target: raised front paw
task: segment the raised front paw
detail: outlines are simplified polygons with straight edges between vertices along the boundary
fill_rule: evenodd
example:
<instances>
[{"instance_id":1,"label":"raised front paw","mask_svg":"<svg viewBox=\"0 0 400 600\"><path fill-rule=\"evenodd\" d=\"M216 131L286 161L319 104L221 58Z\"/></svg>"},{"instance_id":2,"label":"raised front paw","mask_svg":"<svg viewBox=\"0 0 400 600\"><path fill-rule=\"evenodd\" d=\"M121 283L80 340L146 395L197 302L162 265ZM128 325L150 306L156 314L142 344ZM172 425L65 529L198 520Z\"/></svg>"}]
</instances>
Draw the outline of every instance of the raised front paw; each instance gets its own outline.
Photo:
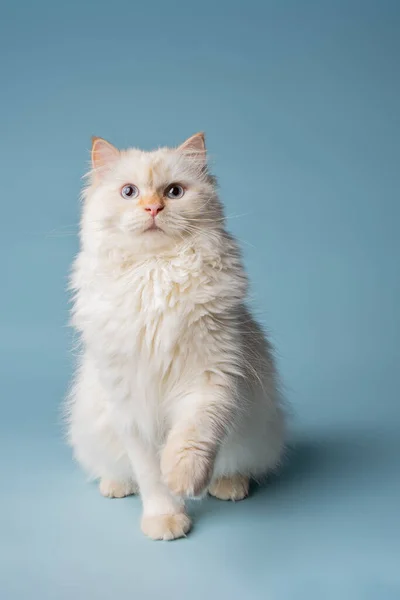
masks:
<instances>
[{"instance_id":1,"label":"raised front paw","mask_svg":"<svg viewBox=\"0 0 400 600\"><path fill-rule=\"evenodd\" d=\"M161 457L161 468L164 481L172 493L177 496L186 497L195 497L200 495L206 490L212 475L215 453L214 449L207 443L192 439L191 435L178 435L176 434L169 437Z\"/></svg>"}]
</instances>

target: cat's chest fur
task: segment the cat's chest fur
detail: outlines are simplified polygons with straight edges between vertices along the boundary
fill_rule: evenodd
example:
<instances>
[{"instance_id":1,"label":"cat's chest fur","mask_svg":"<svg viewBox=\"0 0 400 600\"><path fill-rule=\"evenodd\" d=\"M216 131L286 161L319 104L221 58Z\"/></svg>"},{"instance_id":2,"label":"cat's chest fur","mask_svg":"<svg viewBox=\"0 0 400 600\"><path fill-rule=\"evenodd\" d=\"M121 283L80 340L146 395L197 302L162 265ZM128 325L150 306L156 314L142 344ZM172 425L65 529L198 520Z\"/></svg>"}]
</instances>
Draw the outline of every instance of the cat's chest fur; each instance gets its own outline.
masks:
<instances>
[{"instance_id":1,"label":"cat's chest fur","mask_svg":"<svg viewBox=\"0 0 400 600\"><path fill-rule=\"evenodd\" d=\"M105 353L110 356L133 358L141 362L148 360L165 363L176 350L180 340L187 334L187 328L200 319L217 295L215 276L216 265L209 261L205 261L199 254L192 251L176 257L162 258L155 257L141 263L123 262L111 269L102 268L89 276L82 257L82 268L76 271L75 284L79 289L75 305L75 320L89 342L96 346L96 351Z\"/></svg>"}]
</instances>

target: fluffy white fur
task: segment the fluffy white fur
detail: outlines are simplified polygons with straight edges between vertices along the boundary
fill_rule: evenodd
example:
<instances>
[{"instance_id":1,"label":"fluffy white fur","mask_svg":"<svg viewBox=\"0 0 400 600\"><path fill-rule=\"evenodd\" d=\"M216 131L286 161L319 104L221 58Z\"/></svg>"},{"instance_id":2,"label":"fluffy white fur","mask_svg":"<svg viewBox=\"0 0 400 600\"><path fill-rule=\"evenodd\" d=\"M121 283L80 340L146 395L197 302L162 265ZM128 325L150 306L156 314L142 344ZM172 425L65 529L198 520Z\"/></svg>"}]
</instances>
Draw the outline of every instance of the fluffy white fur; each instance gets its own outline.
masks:
<instances>
[{"instance_id":1,"label":"fluffy white fur","mask_svg":"<svg viewBox=\"0 0 400 600\"><path fill-rule=\"evenodd\" d=\"M92 154L93 168L84 194L81 227L81 249L74 263L71 285L74 295L72 321L81 338L83 351L67 406L69 436L76 458L92 478L100 479L100 492L107 496L120 497L139 491L143 502L142 530L153 539L171 539L185 535L191 524L185 512L184 498L202 495L206 491L223 499L241 499L247 495L250 477L261 477L278 464L283 449L284 417L280 404L276 372L269 344L245 304L247 283L236 241L225 231L223 214L214 179L207 171L203 136L198 134L176 149L162 148L150 153L134 149L120 152L102 139L94 139ZM172 182L178 182L186 189L182 199L165 199L164 191ZM134 200L121 198L121 188L128 183L136 184L141 194ZM164 207L154 219L145 208L156 201ZM155 222L160 230L145 230Z\"/></svg>"}]
</instances>

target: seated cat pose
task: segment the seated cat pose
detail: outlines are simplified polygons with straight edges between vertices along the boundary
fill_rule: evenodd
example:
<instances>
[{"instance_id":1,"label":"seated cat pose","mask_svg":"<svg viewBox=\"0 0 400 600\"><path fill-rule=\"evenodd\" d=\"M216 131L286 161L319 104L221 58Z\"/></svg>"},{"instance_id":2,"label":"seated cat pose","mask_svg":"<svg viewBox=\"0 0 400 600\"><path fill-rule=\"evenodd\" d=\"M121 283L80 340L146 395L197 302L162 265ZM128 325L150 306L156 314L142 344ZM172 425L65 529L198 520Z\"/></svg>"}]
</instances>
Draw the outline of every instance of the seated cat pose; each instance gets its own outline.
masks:
<instances>
[{"instance_id":1,"label":"seated cat pose","mask_svg":"<svg viewBox=\"0 0 400 600\"><path fill-rule=\"evenodd\" d=\"M204 137L200 132L178 147L145 152L137 149L119 150L101 138L93 138L91 170L83 197L79 255L74 262L71 284L73 295L72 322L81 339L82 353L67 405L69 439L77 459L92 478L98 479L101 494L116 498L138 493L143 501L142 531L151 538L168 540L184 536L192 525L185 509L185 498L208 494L224 500L242 500L248 493L250 477L259 478L277 466L283 452L284 416L279 400L278 379L269 343L245 304L247 281L236 242L225 228L223 208L217 194L215 179L208 171Z\"/></svg>"}]
</instances>

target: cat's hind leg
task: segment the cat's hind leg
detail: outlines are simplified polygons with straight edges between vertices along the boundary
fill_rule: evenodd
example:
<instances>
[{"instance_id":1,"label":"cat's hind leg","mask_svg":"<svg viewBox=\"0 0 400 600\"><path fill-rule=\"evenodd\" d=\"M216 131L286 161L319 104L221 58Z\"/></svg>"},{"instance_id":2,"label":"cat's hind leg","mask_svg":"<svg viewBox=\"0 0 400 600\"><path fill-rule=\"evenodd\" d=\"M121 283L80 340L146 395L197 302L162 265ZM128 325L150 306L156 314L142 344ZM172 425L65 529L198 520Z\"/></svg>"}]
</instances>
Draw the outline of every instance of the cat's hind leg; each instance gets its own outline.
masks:
<instances>
[{"instance_id":1,"label":"cat's hind leg","mask_svg":"<svg viewBox=\"0 0 400 600\"><path fill-rule=\"evenodd\" d=\"M106 497L113 498L121 498L139 493L139 489L136 483L132 480L128 480L122 481L114 480L102 477L99 484L99 490L102 495Z\"/></svg>"},{"instance_id":2,"label":"cat's hind leg","mask_svg":"<svg viewBox=\"0 0 400 600\"><path fill-rule=\"evenodd\" d=\"M243 475L237 474L230 476L222 476L217 478L212 481L208 489L208 493L216 498L223 500L239 501L247 497L249 492L250 477Z\"/></svg>"},{"instance_id":3,"label":"cat's hind leg","mask_svg":"<svg viewBox=\"0 0 400 600\"><path fill-rule=\"evenodd\" d=\"M136 478L123 444L113 425L107 393L98 379L97 374L87 357L78 375L68 401L66 409L69 442L73 449L75 458L82 466L92 480L100 480L99 488L102 495L109 497L123 497L137 492Z\"/></svg>"},{"instance_id":4,"label":"cat's hind leg","mask_svg":"<svg viewBox=\"0 0 400 600\"><path fill-rule=\"evenodd\" d=\"M250 479L261 481L270 473L275 471L281 462L285 447L284 443L285 439L284 416L282 411L278 408L264 413L255 411L248 415L248 419L242 419L235 430L231 431L221 445L215 462L213 476L208 491L212 496L225 500L241 500L248 496Z\"/></svg>"}]
</instances>

